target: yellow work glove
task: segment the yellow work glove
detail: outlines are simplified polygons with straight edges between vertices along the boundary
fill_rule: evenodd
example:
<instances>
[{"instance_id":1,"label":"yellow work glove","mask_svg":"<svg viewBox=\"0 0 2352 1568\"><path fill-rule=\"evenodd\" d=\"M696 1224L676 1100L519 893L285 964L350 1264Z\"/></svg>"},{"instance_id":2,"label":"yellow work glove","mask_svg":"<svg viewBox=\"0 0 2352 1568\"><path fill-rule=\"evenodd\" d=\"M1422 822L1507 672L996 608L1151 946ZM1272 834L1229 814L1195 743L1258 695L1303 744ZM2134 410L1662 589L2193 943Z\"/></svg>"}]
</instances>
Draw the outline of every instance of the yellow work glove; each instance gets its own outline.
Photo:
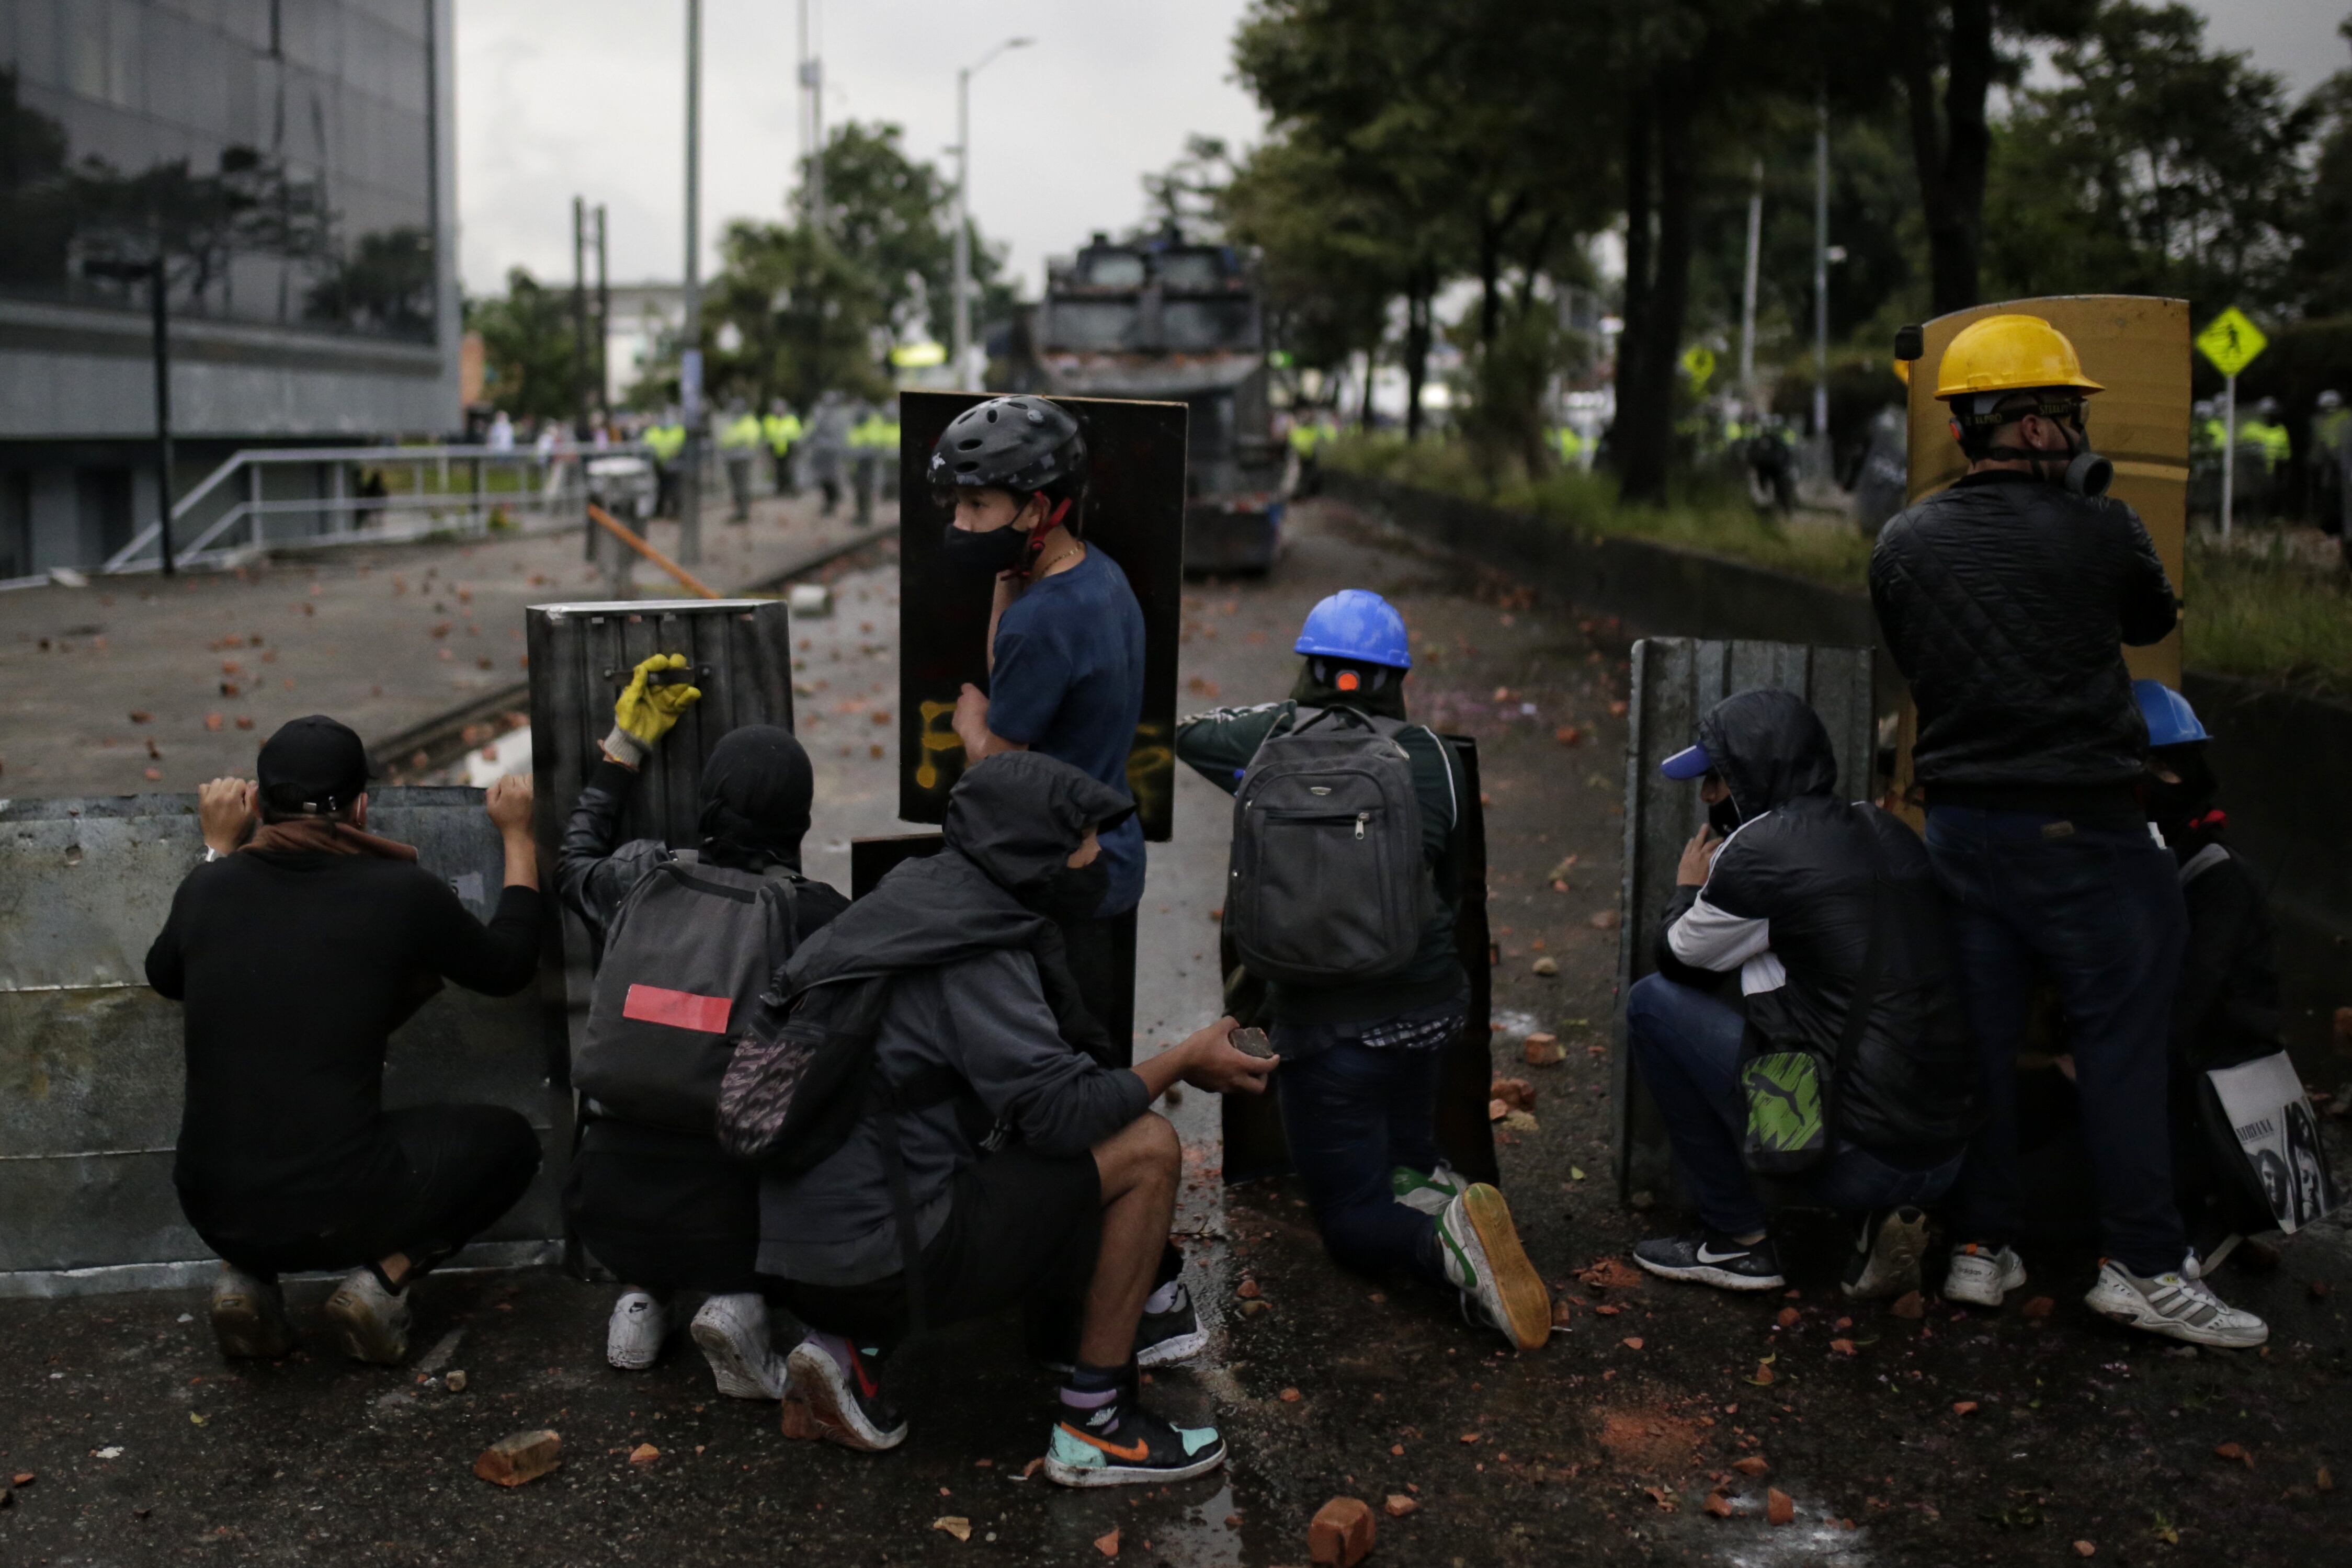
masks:
<instances>
[{"instance_id":1,"label":"yellow work glove","mask_svg":"<svg viewBox=\"0 0 2352 1568\"><path fill-rule=\"evenodd\" d=\"M681 654L656 654L636 664L631 680L615 701L614 728L604 742L604 751L614 760L633 767L641 763L685 710L702 695L697 687L683 684L654 685L652 679L656 673L687 668L688 660Z\"/></svg>"}]
</instances>

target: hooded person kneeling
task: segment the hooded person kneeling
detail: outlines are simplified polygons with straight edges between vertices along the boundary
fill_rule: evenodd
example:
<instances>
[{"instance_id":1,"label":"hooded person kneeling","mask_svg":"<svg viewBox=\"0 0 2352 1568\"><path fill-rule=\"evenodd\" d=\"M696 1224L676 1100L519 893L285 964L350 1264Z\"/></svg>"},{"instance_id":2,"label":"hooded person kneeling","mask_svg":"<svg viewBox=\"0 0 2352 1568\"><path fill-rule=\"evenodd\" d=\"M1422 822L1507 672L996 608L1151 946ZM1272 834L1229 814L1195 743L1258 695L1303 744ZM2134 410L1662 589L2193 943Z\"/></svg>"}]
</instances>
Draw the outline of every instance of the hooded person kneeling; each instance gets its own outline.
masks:
<instances>
[{"instance_id":1,"label":"hooded person kneeling","mask_svg":"<svg viewBox=\"0 0 2352 1568\"><path fill-rule=\"evenodd\" d=\"M1225 1445L1214 1429L1176 1427L1140 1404L1135 1357L1139 1328L1172 1217L1181 1152L1174 1130L1148 1107L1179 1080L1211 1092L1262 1092L1273 1063L1236 1050L1226 1017L1130 1069L1099 1065L1099 1026L1086 1011L1065 962L1055 918L1099 906L1105 883L1097 835L1133 810L1126 795L1041 752L1008 752L970 767L950 795L940 854L904 863L794 954L721 1094L720 1135L741 1152L764 1147L772 1163L762 1181L761 1270L787 1279L786 1303L814 1331L790 1355L785 1431L872 1452L897 1447L908 1431L877 1376L885 1355L924 1328L1023 1305L1034 1329L1076 1314L1079 1332L1045 1460L1050 1478L1071 1487L1157 1483L1202 1473L1224 1462Z\"/></svg>"},{"instance_id":2,"label":"hooded person kneeling","mask_svg":"<svg viewBox=\"0 0 2352 1568\"><path fill-rule=\"evenodd\" d=\"M557 884L564 902L585 923L597 953L595 998L573 1075L584 1099L584 1123L564 1190L565 1213L588 1252L622 1279L607 1326L606 1361L619 1371L646 1371L660 1357L677 1292L704 1293L688 1329L724 1396L776 1400L785 1392L784 1356L773 1347L767 1292L774 1284L757 1274L758 1170L726 1154L714 1138L715 1072L697 1069L724 1059L729 1027L799 944L848 906L836 889L799 872L814 795L812 764L796 738L778 726L743 725L719 738L701 769L697 842L678 848L650 837L615 844L642 764L701 693L684 680L685 657L672 653L642 660L615 704L615 723L560 842Z\"/></svg>"}]
</instances>

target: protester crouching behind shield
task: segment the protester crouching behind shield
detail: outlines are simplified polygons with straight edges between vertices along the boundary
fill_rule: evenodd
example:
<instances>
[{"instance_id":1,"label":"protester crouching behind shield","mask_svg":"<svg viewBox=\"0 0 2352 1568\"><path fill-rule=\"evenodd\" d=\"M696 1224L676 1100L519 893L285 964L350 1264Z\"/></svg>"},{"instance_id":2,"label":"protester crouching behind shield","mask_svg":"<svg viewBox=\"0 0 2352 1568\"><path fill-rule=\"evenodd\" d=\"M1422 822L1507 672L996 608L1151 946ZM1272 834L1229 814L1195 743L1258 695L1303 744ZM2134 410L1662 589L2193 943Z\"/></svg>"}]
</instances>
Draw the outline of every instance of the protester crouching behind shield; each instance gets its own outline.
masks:
<instances>
[{"instance_id":1,"label":"protester crouching behind shield","mask_svg":"<svg viewBox=\"0 0 2352 1568\"><path fill-rule=\"evenodd\" d=\"M1888 521L1873 552L1869 584L1881 630L1918 709L1913 770L1926 792L1927 848L1954 918L1960 995L1978 1047L1985 1116L1955 1193L1957 1243L1943 1283L1948 1299L1994 1309L2027 1279L2013 1242L2023 1229L2015 1067L2033 987L2045 977L2056 986L2078 1075L2105 1258L2085 1304L2126 1325L2210 1346L2257 1345L2267 1333L2259 1317L2230 1308L2181 1271L2188 1240L2173 1200L2167 1119L2168 1021L2187 923L2174 862L2150 837L2139 795L2147 738L2118 646L2156 644L2175 627L2178 600L2145 529L2130 508L2104 495L2113 467L2091 447L2086 409L2103 386L2084 374L2073 344L2045 320L2007 313L1972 321L1947 347L1937 375L1969 473Z\"/></svg>"},{"instance_id":2,"label":"protester crouching behind shield","mask_svg":"<svg viewBox=\"0 0 2352 1568\"><path fill-rule=\"evenodd\" d=\"M1953 1186L1975 1117L1976 1068L1950 986L1948 931L1926 852L1908 827L1870 804L1836 798L1836 763L1825 728L1800 696L1758 689L1725 699L1700 721L1696 742L1661 765L1667 778L1696 782L1708 820L1685 847L1661 928L1654 972L1632 986L1625 1007L1630 1058L1655 1103L1702 1223L1698 1231L1639 1242L1634 1261L1658 1276L1740 1291L1776 1290L1787 1282L1749 1168L1790 1175L1811 1200L1843 1212L1855 1229L1840 1285L1850 1298L1891 1298L1919 1290L1930 1205ZM1782 1106L1811 1104L1813 1124L1784 1131L1771 1120ZM1738 976L1738 1007L1719 993L1731 974Z\"/></svg>"},{"instance_id":3,"label":"protester crouching behind shield","mask_svg":"<svg viewBox=\"0 0 2352 1568\"><path fill-rule=\"evenodd\" d=\"M173 1173L183 1208L194 1230L225 1260L209 1302L212 1325L224 1356L278 1360L299 1343L278 1281L280 1272L349 1268L324 1310L339 1348L356 1360L395 1365L407 1355L413 1282L497 1221L526 1191L541 1163L538 1137L520 1112L491 1104L382 1108L387 1037L448 981L493 996L520 992L536 973L541 909L529 780L501 779L488 792L486 808L504 844L504 886L487 926L467 910L446 881L420 868L415 849L368 832L368 760L358 735L332 719L313 715L286 723L260 747L255 782L215 779L199 795L206 858L182 882L144 966L154 991L184 1005L186 1090Z\"/></svg>"},{"instance_id":4,"label":"protester crouching behind shield","mask_svg":"<svg viewBox=\"0 0 2352 1568\"><path fill-rule=\"evenodd\" d=\"M1316 910L1275 910L1262 882L1310 886L1353 923L1364 910L1427 910L1419 926L1381 939L1395 957L1339 980L1281 969L1286 952L1257 959L1264 968L1273 1046L1286 1064L1276 1077L1287 1142L1327 1250L1340 1264L1375 1278L1398 1273L1460 1296L1470 1321L1490 1325L1521 1350L1541 1345L1551 1329L1549 1294L1523 1250L1500 1192L1465 1181L1442 1158L1435 1139L1435 1109L1446 1051L1465 1027L1469 992L1454 940L1464 858L1461 768L1443 741L1426 727L1406 723L1404 684L1412 660L1402 617L1377 594L1350 588L1319 602L1307 617L1295 648L1304 657L1290 700L1213 710L1179 721L1177 756L1229 794L1279 774L1308 802L1327 802L1343 784L1316 770L1392 773L1411 842L1391 860L1366 831L1369 821L1387 828L1387 802L1354 801L1333 816L1333 839L1306 850L1317 865L1283 865L1289 844L1270 833L1245 853L1243 840L1269 812L1309 821L1323 808L1262 805L1245 790L1227 898L1228 930L1244 931L1243 913L1264 907L1305 955L1338 951L1348 937L1314 929ZM1328 878L1362 876L1341 889Z\"/></svg>"},{"instance_id":5,"label":"protester crouching behind shield","mask_svg":"<svg viewBox=\"0 0 2352 1568\"><path fill-rule=\"evenodd\" d=\"M1198 1354L1206 1342L1189 1309L1180 1318L1150 1310L1155 1265L1165 1247L1182 1155L1173 1129L1148 1107L1178 1080L1212 1092L1261 1091L1272 1064L1234 1049L1227 1017L1131 1069L1098 1062L1099 1033L1067 970L1051 910L1088 883L1103 829L1133 810L1126 795L1044 754L1013 752L969 766L949 796L940 854L905 861L794 956L779 981L773 1016L791 1019L791 1048L769 1054L763 1031L739 1054L720 1122L774 1141L761 1191L761 1268L792 1282L786 1300L813 1332L793 1353L784 1431L871 1452L898 1447L908 1428L881 1369L893 1347L932 1326L1024 1307L1035 1354L1067 1369L1045 1461L1048 1478L1071 1486L1161 1483L1223 1464L1225 1446L1213 1429L1174 1427L1142 1404L1139 1369ZM769 1061L797 1079L780 1124L762 1131L760 1107L783 1102L740 1077Z\"/></svg>"}]
</instances>

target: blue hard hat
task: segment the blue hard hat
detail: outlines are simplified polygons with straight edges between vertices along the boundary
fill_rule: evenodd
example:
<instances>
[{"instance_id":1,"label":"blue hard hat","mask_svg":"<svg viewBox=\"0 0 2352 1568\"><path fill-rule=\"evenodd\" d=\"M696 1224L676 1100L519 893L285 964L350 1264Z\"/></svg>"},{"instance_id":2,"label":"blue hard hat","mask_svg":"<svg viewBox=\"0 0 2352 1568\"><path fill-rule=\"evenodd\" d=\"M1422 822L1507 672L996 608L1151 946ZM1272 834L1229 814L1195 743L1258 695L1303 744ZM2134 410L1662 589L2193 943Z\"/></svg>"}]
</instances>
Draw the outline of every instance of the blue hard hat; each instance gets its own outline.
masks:
<instances>
[{"instance_id":1,"label":"blue hard hat","mask_svg":"<svg viewBox=\"0 0 2352 1568\"><path fill-rule=\"evenodd\" d=\"M2149 746L2157 748L2210 741L2210 737L2189 701L2179 692L2150 678L2134 680L2133 690L2149 734Z\"/></svg>"},{"instance_id":2,"label":"blue hard hat","mask_svg":"<svg viewBox=\"0 0 2352 1568\"><path fill-rule=\"evenodd\" d=\"M1715 765L1703 744L1695 744L1666 758L1661 764L1661 773L1669 779L1685 781L1704 776Z\"/></svg>"},{"instance_id":3,"label":"blue hard hat","mask_svg":"<svg viewBox=\"0 0 2352 1568\"><path fill-rule=\"evenodd\" d=\"M1294 650L1303 655L1328 657L1407 669L1412 666L1404 622L1397 611L1377 593L1347 588L1322 600L1308 614Z\"/></svg>"}]
</instances>

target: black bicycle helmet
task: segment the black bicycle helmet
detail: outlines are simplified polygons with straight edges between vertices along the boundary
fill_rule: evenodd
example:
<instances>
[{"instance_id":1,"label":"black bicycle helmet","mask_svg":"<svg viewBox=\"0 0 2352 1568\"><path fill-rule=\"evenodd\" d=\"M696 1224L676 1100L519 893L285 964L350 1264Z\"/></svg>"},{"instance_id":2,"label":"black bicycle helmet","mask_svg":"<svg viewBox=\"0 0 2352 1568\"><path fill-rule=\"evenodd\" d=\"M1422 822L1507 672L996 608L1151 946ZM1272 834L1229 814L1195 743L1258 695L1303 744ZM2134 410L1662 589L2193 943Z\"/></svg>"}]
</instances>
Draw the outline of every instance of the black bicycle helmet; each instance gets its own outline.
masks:
<instances>
[{"instance_id":1,"label":"black bicycle helmet","mask_svg":"<svg viewBox=\"0 0 2352 1568\"><path fill-rule=\"evenodd\" d=\"M960 485L1000 489L1024 496L1040 491L1077 500L1087 484L1088 454L1082 425L1075 416L1040 396L1015 395L996 397L969 408L950 421L933 449L928 477L932 489L943 495Z\"/></svg>"}]
</instances>

